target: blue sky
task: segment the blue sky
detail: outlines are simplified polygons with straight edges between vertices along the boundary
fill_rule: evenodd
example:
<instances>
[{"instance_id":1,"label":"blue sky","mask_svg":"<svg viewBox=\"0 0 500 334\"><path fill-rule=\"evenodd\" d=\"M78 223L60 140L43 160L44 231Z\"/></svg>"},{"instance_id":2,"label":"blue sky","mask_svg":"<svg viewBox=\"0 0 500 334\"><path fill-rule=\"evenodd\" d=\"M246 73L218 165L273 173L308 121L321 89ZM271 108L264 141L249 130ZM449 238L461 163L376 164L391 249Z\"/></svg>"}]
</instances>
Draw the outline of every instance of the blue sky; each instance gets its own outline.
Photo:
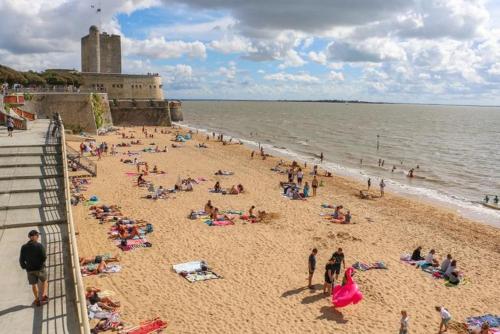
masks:
<instances>
[{"instance_id":1,"label":"blue sky","mask_svg":"<svg viewBox=\"0 0 500 334\"><path fill-rule=\"evenodd\" d=\"M19 69L80 68L80 38L87 33L90 25L100 23L95 7L101 7L101 26L103 31L122 35L123 70L130 73L159 72L163 77L166 96L172 98L279 99L358 99L372 101L500 105L500 1L472 0L355 0L348 2L337 0L211 0L111 0L95 1L55 0L0 0L0 10L4 19L0 21L0 63ZM18 22L31 22L19 29Z\"/></svg>"}]
</instances>

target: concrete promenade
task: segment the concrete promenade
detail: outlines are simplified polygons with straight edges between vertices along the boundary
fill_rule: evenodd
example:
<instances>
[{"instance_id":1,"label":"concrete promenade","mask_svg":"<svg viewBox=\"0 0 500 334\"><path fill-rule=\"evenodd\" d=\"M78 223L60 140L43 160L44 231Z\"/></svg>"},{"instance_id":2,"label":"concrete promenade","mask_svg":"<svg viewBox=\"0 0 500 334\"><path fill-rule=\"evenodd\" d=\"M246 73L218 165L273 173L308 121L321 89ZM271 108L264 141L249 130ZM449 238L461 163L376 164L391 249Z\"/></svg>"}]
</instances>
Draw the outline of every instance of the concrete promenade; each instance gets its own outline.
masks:
<instances>
[{"instance_id":1,"label":"concrete promenade","mask_svg":"<svg viewBox=\"0 0 500 334\"><path fill-rule=\"evenodd\" d=\"M6 128L0 126L0 279L2 283L2 296L0 300L0 333L67 333L71 334L80 332L75 293L68 242L65 208L62 158L58 140L50 136L50 120L41 119L30 122L30 129L26 131L16 130L12 139L7 136ZM21 245L28 241L27 233L32 229L37 229L41 235L40 240L47 250L47 268L49 284L49 304L39 307L31 306L34 299L25 273L19 266L19 253Z\"/></svg>"}]
</instances>

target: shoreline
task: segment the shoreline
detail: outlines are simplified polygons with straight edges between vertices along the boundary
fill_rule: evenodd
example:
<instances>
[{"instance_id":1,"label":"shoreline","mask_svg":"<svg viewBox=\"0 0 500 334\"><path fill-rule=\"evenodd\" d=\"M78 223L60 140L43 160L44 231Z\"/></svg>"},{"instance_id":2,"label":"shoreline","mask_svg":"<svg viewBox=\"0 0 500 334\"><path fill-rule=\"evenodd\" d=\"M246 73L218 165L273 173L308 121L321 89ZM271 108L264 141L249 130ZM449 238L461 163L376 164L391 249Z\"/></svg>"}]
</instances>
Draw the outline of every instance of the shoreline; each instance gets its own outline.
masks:
<instances>
[{"instance_id":1,"label":"shoreline","mask_svg":"<svg viewBox=\"0 0 500 334\"><path fill-rule=\"evenodd\" d=\"M135 179L124 174L134 171L136 167L119 162L126 155L106 156L97 162L99 170L98 177L90 180L86 196L97 195L101 204L116 204L121 206L124 215L154 223L154 232L147 236L153 247L121 253L107 237L108 225L99 223L88 215L88 206L72 207L78 232L78 246L81 256L89 257L102 253L120 254L123 270L117 274L84 277L84 284L115 292L113 298L121 302L120 314L127 323L135 324L158 315L170 323L168 330L175 333L256 333L332 333L388 333L397 329L400 309L408 309L411 319L411 329L417 333L433 332L438 318L433 305L445 305L456 320L463 321L465 317L487 313L500 313L496 300L500 236L498 229L463 218L449 211L387 192L385 198L371 201L361 200L355 196L359 183L340 176L325 179L325 186L319 188L317 197L302 201L294 201L283 198L278 183L286 177L269 170L280 158L250 159L250 150L243 145L223 145L210 140L207 149L198 149L194 145L204 141L200 135L195 135L180 149L169 148L167 153L140 153L140 159L165 170L168 174L145 177L156 184L171 187L179 176L206 177L208 181L195 186L194 192L179 192L172 198L156 201L143 199L148 190L133 186ZM329 298L321 294L323 267L330 255L339 247L343 247L348 267L357 261L367 262L384 261L390 269L357 272L355 279L365 297L361 303L334 311ZM437 249L440 259L449 251L459 262L459 268L471 279L469 284L452 288L399 260L400 254L412 251L417 245ZM234 226L211 227L198 220L190 220L186 217L191 209L201 209L208 199L222 209L248 210L250 204L279 216L269 223L247 224L239 219ZM204 259L224 279L190 283L170 270L173 264ZM320 216L322 203L342 204L351 210L355 224L340 225L327 222ZM308 254L313 247L319 248L318 268L313 281L319 290L309 291L306 287ZM214 194L207 191L217 179L226 187L242 182L248 191L238 196ZM170 146L173 135L155 135L155 139L144 139L139 128L129 128L146 144L154 141L159 147ZM113 133L95 138L109 144L126 142ZM214 176L217 169L233 170L236 175L228 177ZM152 145L139 145L128 148L118 148L119 152L143 149ZM309 182L310 164L305 175Z\"/></svg>"},{"instance_id":2,"label":"shoreline","mask_svg":"<svg viewBox=\"0 0 500 334\"><path fill-rule=\"evenodd\" d=\"M395 195L414 200L446 210L458 215L466 219L472 220L479 224L487 225L500 229L500 219L497 220L496 213L480 204L474 202L456 199L449 195L439 193L439 191L430 188L414 186L410 186L389 178L385 178L386 184L395 186L390 188L389 192ZM330 172L335 176L344 178L359 183L359 188L364 190L365 183L367 178L378 179L378 176L370 175L368 171L343 166L337 163L326 160L321 165L314 154L310 153L310 157L295 152L284 147L280 148L271 144L261 144L267 152L271 151L276 156L292 161L295 160L301 163L307 162L312 165L317 164L319 168ZM186 123L174 122L171 124L185 129L197 131L211 135L212 131L205 128L197 127ZM230 136L233 140L240 141L249 149L258 149L258 145L255 141L235 136ZM214 130L216 134L220 134L224 131L218 130Z\"/></svg>"}]
</instances>

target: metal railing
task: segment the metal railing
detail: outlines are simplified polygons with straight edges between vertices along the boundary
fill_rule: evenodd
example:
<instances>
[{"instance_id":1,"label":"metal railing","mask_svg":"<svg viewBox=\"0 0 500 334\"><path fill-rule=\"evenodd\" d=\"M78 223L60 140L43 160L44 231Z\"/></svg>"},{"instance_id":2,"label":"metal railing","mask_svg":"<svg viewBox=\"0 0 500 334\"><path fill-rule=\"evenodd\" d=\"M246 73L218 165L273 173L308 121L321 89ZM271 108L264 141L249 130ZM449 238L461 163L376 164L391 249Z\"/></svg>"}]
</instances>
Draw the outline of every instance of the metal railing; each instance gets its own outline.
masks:
<instances>
[{"instance_id":1,"label":"metal railing","mask_svg":"<svg viewBox=\"0 0 500 334\"><path fill-rule=\"evenodd\" d=\"M97 176L97 164L90 160L85 157L81 156L79 152L69 146L66 146L67 153L67 157L71 162L75 162L79 167L83 169L89 173L93 176Z\"/></svg>"},{"instance_id":2,"label":"metal railing","mask_svg":"<svg viewBox=\"0 0 500 334\"><path fill-rule=\"evenodd\" d=\"M59 128L60 142L62 153L64 177L64 188L66 212L69 240L69 246L72 268L72 272L74 280L74 286L76 294L76 301L81 334L91 334L86 302L85 291L82 277L76 238L76 236L71 207L71 199L69 179L67 153L66 149L64 128L62 120L59 115Z\"/></svg>"}]
</instances>

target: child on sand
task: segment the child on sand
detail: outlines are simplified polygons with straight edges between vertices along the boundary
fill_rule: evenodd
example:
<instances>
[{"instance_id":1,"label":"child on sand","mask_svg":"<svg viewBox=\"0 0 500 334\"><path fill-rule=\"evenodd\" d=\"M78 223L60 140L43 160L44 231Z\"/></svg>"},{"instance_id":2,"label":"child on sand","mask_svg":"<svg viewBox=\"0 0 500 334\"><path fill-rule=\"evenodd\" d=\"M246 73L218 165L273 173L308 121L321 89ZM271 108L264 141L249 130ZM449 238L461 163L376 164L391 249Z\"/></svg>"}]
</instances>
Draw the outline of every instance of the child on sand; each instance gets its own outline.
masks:
<instances>
[{"instance_id":1,"label":"child on sand","mask_svg":"<svg viewBox=\"0 0 500 334\"><path fill-rule=\"evenodd\" d=\"M316 258L317 252L318 252L316 248L314 248L309 256L308 263L308 269L309 273L308 280L308 285L309 289L313 289L312 282L312 280L314 273L316 265Z\"/></svg>"},{"instance_id":2,"label":"child on sand","mask_svg":"<svg viewBox=\"0 0 500 334\"><path fill-rule=\"evenodd\" d=\"M401 314L400 327L399 334L408 334L408 330L409 318L407 314L407 311L403 310L402 309Z\"/></svg>"},{"instance_id":3,"label":"child on sand","mask_svg":"<svg viewBox=\"0 0 500 334\"><path fill-rule=\"evenodd\" d=\"M316 175L314 175L314 177L312 181L313 196L316 196L317 190L317 189L319 185Z\"/></svg>"},{"instance_id":4,"label":"child on sand","mask_svg":"<svg viewBox=\"0 0 500 334\"><path fill-rule=\"evenodd\" d=\"M441 320L439 329L438 334L440 334L444 332L447 332L448 328L448 324L451 319L451 315L447 309L442 306L437 306L435 307L436 311L440 312L440 314Z\"/></svg>"}]
</instances>

